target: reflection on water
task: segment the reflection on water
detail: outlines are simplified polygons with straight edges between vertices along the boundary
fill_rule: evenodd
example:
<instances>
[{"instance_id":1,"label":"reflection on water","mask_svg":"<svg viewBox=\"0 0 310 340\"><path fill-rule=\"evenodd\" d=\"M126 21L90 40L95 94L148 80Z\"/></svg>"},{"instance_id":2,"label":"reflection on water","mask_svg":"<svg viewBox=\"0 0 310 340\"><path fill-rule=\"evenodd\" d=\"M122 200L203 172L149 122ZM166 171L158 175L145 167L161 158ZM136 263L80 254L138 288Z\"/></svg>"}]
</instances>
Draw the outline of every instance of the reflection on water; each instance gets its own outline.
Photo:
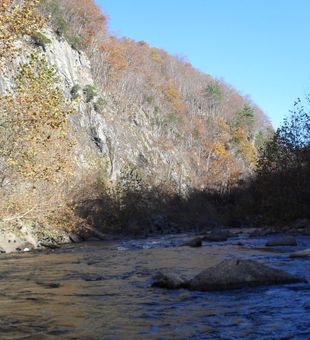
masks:
<instances>
[{"instance_id":1,"label":"reflection on water","mask_svg":"<svg viewBox=\"0 0 310 340\"><path fill-rule=\"evenodd\" d=\"M167 237L119 242L103 243L98 242L86 243L47 253L38 253L0 256L0 339L145 339L257 339L310 339L310 284L273 286L222 292L191 292L184 290L174 291L150 288L151 276L158 270L172 271L189 277L229 256L241 256L255 258L292 273L304 276L310 281L310 259L288 259L287 255L291 248L278 252L268 252L257 250L249 250L249 246L263 246L264 239L248 239L243 236L230 241L217 244L206 244L201 248L175 247L182 242L182 236L165 236ZM310 237L300 237L304 247L310 247ZM236 244L241 240L248 247L241 247Z\"/></svg>"}]
</instances>

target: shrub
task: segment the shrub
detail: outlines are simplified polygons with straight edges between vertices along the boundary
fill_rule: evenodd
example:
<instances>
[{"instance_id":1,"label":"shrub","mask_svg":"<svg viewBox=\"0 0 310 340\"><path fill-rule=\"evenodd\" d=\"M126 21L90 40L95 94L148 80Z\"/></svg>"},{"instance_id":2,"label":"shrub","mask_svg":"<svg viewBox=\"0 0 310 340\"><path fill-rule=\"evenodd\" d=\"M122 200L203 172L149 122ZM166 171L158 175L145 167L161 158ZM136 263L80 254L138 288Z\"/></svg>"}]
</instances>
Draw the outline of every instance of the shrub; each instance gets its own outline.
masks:
<instances>
[{"instance_id":1,"label":"shrub","mask_svg":"<svg viewBox=\"0 0 310 340\"><path fill-rule=\"evenodd\" d=\"M70 140L67 136L67 117L72 113L72 109L66 101L57 85L59 81L54 67L49 65L44 56L39 56L38 52L34 50L26 63L20 66L15 77L15 87L4 96L0 96L0 146L0 158L5 159L9 167L24 177L35 180L44 180L48 181L59 180L68 169L68 161L67 156L71 149ZM62 144L62 153L59 149L58 144Z\"/></svg>"},{"instance_id":2,"label":"shrub","mask_svg":"<svg viewBox=\"0 0 310 340\"><path fill-rule=\"evenodd\" d=\"M12 1L5 1L1 0L0 5L0 68L2 63L13 58L20 49L16 46L16 40L25 35L31 35L43 26L44 21L42 17L37 13L36 8L38 0L25 0L19 5Z\"/></svg>"},{"instance_id":3,"label":"shrub","mask_svg":"<svg viewBox=\"0 0 310 340\"><path fill-rule=\"evenodd\" d=\"M105 100L101 97L99 97L97 101L94 104L94 108L96 112L102 112L105 104Z\"/></svg>"},{"instance_id":4,"label":"shrub","mask_svg":"<svg viewBox=\"0 0 310 340\"><path fill-rule=\"evenodd\" d=\"M20 65L15 74L13 88L0 97L0 184L0 219L6 219L13 222L24 219L33 219L43 226L45 224L63 228L65 224L73 226L73 211L67 210L68 194L73 180L72 171L75 164L73 154L74 139L69 134L68 116L73 113L73 109L64 97L59 87L59 80L55 68L49 64L44 56L40 56L37 50L34 50L25 63Z\"/></svg>"},{"instance_id":5,"label":"shrub","mask_svg":"<svg viewBox=\"0 0 310 340\"><path fill-rule=\"evenodd\" d=\"M83 90L83 92L86 98L85 98L87 103L91 102L94 98L96 95L97 97L97 92L96 88L92 85L86 85Z\"/></svg>"},{"instance_id":6,"label":"shrub","mask_svg":"<svg viewBox=\"0 0 310 340\"><path fill-rule=\"evenodd\" d=\"M205 90L204 94L207 99L211 101L215 104L219 103L221 101L222 97L221 89L218 83L213 81L209 83L208 84Z\"/></svg>"},{"instance_id":7,"label":"shrub","mask_svg":"<svg viewBox=\"0 0 310 340\"><path fill-rule=\"evenodd\" d=\"M52 25L57 35L64 37L67 42L76 50L81 50L81 41L79 37L71 33L69 24L64 15L64 10L60 4L59 0L41 0L41 11L47 16L49 16L51 25Z\"/></svg>"},{"instance_id":8,"label":"shrub","mask_svg":"<svg viewBox=\"0 0 310 340\"><path fill-rule=\"evenodd\" d=\"M82 46L80 38L76 36L70 35L66 34L68 35L65 35L66 42L67 41L70 45L71 47L77 51L81 50Z\"/></svg>"},{"instance_id":9,"label":"shrub","mask_svg":"<svg viewBox=\"0 0 310 340\"><path fill-rule=\"evenodd\" d=\"M144 97L144 101L149 104L152 104L154 101L154 96L149 96L145 95Z\"/></svg>"},{"instance_id":10,"label":"shrub","mask_svg":"<svg viewBox=\"0 0 310 340\"><path fill-rule=\"evenodd\" d=\"M72 100L74 100L78 98L79 96L79 92L81 88L79 84L75 84L72 88L70 92Z\"/></svg>"},{"instance_id":11,"label":"shrub","mask_svg":"<svg viewBox=\"0 0 310 340\"><path fill-rule=\"evenodd\" d=\"M32 39L35 45L38 46L42 47L45 50L46 45L50 44L52 41L46 36L40 32L36 32L32 35Z\"/></svg>"},{"instance_id":12,"label":"shrub","mask_svg":"<svg viewBox=\"0 0 310 340\"><path fill-rule=\"evenodd\" d=\"M66 34L69 28L69 26L67 22L64 17L63 11L58 0L41 0L41 10L45 15L50 17L50 21L56 32L59 36L64 35Z\"/></svg>"}]
</instances>

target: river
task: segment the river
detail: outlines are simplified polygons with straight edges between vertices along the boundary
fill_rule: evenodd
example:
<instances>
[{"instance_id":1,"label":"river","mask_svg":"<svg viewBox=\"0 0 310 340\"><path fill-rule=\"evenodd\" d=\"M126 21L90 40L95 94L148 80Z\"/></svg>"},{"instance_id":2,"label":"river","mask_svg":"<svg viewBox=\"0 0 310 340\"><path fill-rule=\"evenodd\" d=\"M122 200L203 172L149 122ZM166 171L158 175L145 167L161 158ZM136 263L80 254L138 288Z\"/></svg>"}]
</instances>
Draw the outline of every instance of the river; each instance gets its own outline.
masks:
<instances>
[{"instance_id":1,"label":"river","mask_svg":"<svg viewBox=\"0 0 310 340\"><path fill-rule=\"evenodd\" d=\"M262 251L254 248L265 244L266 238L249 238L243 234L226 242L214 243L205 242L202 248L178 247L188 235L167 235L138 240L129 240L105 242L86 242L51 251L4 255L0 256L0 339L147 339L310 339L310 284L300 284L258 287L221 292L194 292L183 290L168 290L150 287L152 275L158 270L178 273L190 277L227 257L242 257L255 259L297 275L305 276L310 283L310 259L288 259L289 251L310 247L310 236L298 236L298 247L290 248L283 247L276 251ZM239 246L237 242L242 242L245 246Z\"/></svg>"}]
</instances>

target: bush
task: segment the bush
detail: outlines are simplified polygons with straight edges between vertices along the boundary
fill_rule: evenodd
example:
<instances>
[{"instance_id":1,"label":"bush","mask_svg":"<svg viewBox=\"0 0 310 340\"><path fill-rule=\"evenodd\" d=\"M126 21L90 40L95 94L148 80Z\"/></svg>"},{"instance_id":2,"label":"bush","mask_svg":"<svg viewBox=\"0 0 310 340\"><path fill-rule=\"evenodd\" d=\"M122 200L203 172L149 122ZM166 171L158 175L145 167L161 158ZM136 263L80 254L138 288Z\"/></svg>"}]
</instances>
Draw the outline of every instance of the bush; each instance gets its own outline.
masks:
<instances>
[{"instance_id":1,"label":"bush","mask_svg":"<svg viewBox=\"0 0 310 340\"><path fill-rule=\"evenodd\" d=\"M60 4L59 0L41 0L41 10L45 15L50 17L50 22L58 36L62 36L75 50L81 50L81 41L79 37L72 34L70 30L69 24L64 15L64 10Z\"/></svg>"},{"instance_id":2,"label":"bush","mask_svg":"<svg viewBox=\"0 0 310 340\"><path fill-rule=\"evenodd\" d=\"M76 36L66 34L65 37L66 41L68 42L71 47L77 51L81 50L82 46L80 38Z\"/></svg>"},{"instance_id":3,"label":"bush","mask_svg":"<svg viewBox=\"0 0 310 340\"><path fill-rule=\"evenodd\" d=\"M86 98L86 102L88 103L92 101L93 100L96 95L97 97L97 92L96 88L92 85L86 85L83 90L83 92Z\"/></svg>"},{"instance_id":4,"label":"bush","mask_svg":"<svg viewBox=\"0 0 310 340\"><path fill-rule=\"evenodd\" d=\"M0 158L6 160L7 166L20 175L28 179L49 181L58 180L67 172L70 161L67 156L71 151L71 142L66 133L68 116L72 113L72 108L66 101L58 85L59 80L54 67L49 65L44 56L40 56L38 51L34 51L29 57L27 62L19 66L15 78L14 88L5 96L0 96ZM59 152L59 143L63 147L62 152Z\"/></svg>"},{"instance_id":5,"label":"bush","mask_svg":"<svg viewBox=\"0 0 310 340\"><path fill-rule=\"evenodd\" d=\"M46 36L40 32L36 32L32 35L32 39L35 45L38 46L42 47L45 50L46 45L50 44L52 41Z\"/></svg>"},{"instance_id":6,"label":"bush","mask_svg":"<svg viewBox=\"0 0 310 340\"><path fill-rule=\"evenodd\" d=\"M154 101L154 96L149 96L145 95L144 97L144 101L149 104L152 104Z\"/></svg>"},{"instance_id":7,"label":"bush","mask_svg":"<svg viewBox=\"0 0 310 340\"><path fill-rule=\"evenodd\" d=\"M69 28L69 26L63 15L63 10L58 0L41 0L41 11L46 15L50 17L50 21L56 32L59 36L64 35L66 34Z\"/></svg>"},{"instance_id":8,"label":"bush","mask_svg":"<svg viewBox=\"0 0 310 340\"><path fill-rule=\"evenodd\" d=\"M101 97L99 97L97 101L94 103L94 107L95 111L99 113L100 112L102 112L105 104L105 100Z\"/></svg>"},{"instance_id":9,"label":"bush","mask_svg":"<svg viewBox=\"0 0 310 340\"><path fill-rule=\"evenodd\" d=\"M79 96L79 92L81 88L79 84L75 84L72 88L70 92L72 100L74 100L78 98Z\"/></svg>"},{"instance_id":10,"label":"bush","mask_svg":"<svg viewBox=\"0 0 310 340\"><path fill-rule=\"evenodd\" d=\"M15 57L16 53L20 50L15 41L25 35L31 35L42 27L44 23L44 19L36 12L37 1L33 0L15 1L1 0L0 5L0 69L3 63Z\"/></svg>"}]
</instances>

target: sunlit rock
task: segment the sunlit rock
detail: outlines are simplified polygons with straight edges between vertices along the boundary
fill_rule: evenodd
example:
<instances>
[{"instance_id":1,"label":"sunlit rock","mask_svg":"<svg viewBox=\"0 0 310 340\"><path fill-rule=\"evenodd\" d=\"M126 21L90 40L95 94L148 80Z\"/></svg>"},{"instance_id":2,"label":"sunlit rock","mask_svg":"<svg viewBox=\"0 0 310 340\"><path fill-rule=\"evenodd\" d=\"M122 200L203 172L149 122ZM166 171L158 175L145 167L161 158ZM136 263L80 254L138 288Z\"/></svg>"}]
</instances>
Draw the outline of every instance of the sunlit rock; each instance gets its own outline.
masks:
<instances>
[{"instance_id":1,"label":"sunlit rock","mask_svg":"<svg viewBox=\"0 0 310 340\"><path fill-rule=\"evenodd\" d=\"M285 283L301 282L305 279L294 276L281 270L270 267L256 261L244 259L226 259L220 263L203 271L192 279L189 284L189 288L192 290L208 291L219 290L226 290L247 287L251 287L261 285L265 285Z\"/></svg>"}]
</instances>

